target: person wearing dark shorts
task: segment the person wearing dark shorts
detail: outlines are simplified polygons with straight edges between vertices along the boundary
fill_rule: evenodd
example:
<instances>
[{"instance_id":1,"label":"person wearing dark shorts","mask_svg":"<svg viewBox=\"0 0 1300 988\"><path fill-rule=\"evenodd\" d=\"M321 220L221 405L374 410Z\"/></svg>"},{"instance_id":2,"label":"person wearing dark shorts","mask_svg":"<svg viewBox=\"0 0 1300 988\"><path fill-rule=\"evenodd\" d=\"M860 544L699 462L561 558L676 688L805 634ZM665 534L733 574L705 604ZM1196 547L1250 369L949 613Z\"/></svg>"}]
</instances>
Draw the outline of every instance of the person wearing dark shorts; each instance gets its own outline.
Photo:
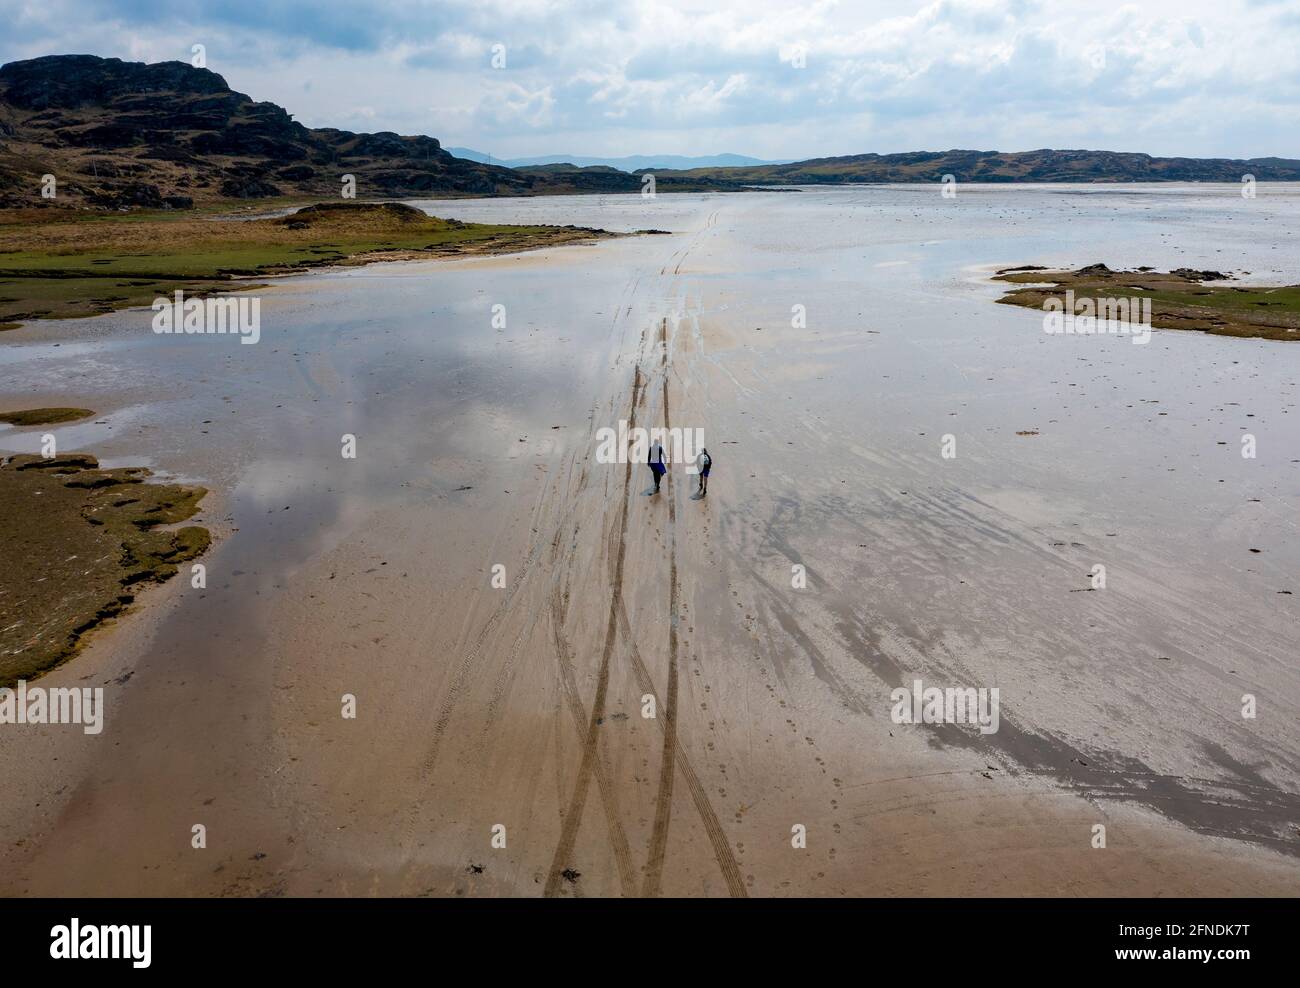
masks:
<instances>
[{"instance_id":1,"label":"person wearing dark shorts","mask_svg":"<svg viewBox=\"0 0 1300 988\"><path fill-rule=\"evenodd\" d=\"M648 463L654 478L654 494L659 493L662 478L666 471L663 447L657 440L651 447L648 456Z\"/></svg>"},{"instance_id":2,"label":"person wearing dark shorts","mask_svg":"<svg viewBox=\"0 0 1300 988\"><path fill-rule=\"evenodd\" d=\"M707 482L711 467L711 457L706 448L702 448L701 454L698 459L699 475L700 476L698 493L702 496L707 495Z\"/></svg>"}]
</instances>

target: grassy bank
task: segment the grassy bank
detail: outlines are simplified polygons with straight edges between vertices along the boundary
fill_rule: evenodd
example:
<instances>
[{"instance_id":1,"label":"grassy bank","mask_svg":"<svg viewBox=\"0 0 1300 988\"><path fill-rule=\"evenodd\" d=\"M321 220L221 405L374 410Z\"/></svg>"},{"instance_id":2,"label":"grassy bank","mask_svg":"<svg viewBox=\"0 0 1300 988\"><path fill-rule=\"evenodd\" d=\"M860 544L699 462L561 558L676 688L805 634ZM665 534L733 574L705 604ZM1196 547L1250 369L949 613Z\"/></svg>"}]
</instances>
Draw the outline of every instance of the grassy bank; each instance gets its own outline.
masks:
<instances>
[{"instance_id":1,"label":"grassy bank","mask_svg":"<svg viewBox=\"0 0 1300 988\"><path fill-rule=\"evenodd\" d=\"M1049 298L1065 301L1067 291L1073 291L1075 299L1150 299L1151 323L1154 328L1195 330L1218 335L1276 340L1300 341L1300 285L1270 287L1221 284L1230 277L1220 272L1181 269L1166 273L1149 270L1114 271L1098 263L1075 271L1058 271L1029 266L999 271L994 280L1029 285L1012 291L997 301L1001 303L1040 309Z\"/></svg>"},{"instance_id":2,"label":"grassy bank","mask_svg":"<svg viewBox=\"0 0 1300 988\"><path fill-rule=\"evenodd\" d=\"M610 236L604 231L573 227L472 224L436 218L406 205L339 202L309 206L289 216L261 219L237 219L212 212L109 214L64 210L18 210L0 213L0 328L12 328L27 319L82 317L149 303L180 288L190 295L247 289L261 278L326 265L366 263L379 260L481 253L503 253Z\"/></svg>"}]
</instances>

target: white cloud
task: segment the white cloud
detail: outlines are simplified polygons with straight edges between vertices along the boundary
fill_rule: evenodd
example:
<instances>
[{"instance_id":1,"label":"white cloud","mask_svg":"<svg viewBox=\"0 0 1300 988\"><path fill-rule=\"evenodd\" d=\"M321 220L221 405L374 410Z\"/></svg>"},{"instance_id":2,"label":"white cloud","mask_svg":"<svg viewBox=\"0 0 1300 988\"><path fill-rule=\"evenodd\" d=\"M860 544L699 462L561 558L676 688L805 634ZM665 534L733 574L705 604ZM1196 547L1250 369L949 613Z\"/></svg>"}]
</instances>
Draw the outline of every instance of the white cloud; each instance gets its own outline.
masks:
<instances>
[{"instance_id":1,"label":"white cloud","mask_svg":"<svg viewBox=\"0 0 1300 988\"><path fill-rule=\"evenodd\" d=\"M1300 27L1293 4L1255 0L1155 0L1107 6L1102 0L942 0L922 5L895 0L864 4L826 0L800 5L772 0L635 0L617 5L600 0L380 0L344 5L318 0L54 0L41 4L0 0L0 15L10 28L0 43L0 59L76 51L143 59L185 58L195 40L207 44L209 64L239 90L281 103L305 123L426 133L503 156L562 151L598 154L738 152L784 158L963 146L1007 150L1035 147L1100 147L1165 154L1300 157L1300 72L1293 63ZM491 49L497 42L507 46L507 69L491 68ZM797 44L806 51L806 68L779 56Z\"/></svg>"}]
</instances>

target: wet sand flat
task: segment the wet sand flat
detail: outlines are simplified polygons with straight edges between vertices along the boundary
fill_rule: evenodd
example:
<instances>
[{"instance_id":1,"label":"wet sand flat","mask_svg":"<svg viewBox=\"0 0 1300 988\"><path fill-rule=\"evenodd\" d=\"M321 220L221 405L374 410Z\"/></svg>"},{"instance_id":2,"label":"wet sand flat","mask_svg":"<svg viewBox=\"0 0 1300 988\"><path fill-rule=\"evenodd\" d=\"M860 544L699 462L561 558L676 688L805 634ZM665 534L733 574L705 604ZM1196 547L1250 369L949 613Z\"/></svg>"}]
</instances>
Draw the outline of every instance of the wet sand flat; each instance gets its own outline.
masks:
<instances>
[{"instance_id":1,"label":"wet sand flat","mask_svg":"<svg viewBox=\"0 0 1300 988\"><path fill-rule=\"evenodd\" d=\"M100 418L57 427L61 445L209 488L204 517L221 536L209 553L206 591L173 584L41 682L107 685L104 733L0 729L0 890L6 894L799 895L1278 895L1300 891L1296 537L1300 434L1294 427L1300 347L1155 330L1151 340L1046 337L1037 314L996 305L995 269L1015 265L1245 269L1253 278L1293 284L1300 192L1285 186L1249 202L1219 189L965 188L954 202L925 187L727 196L616 197L420 204L452 219L674 231L515 256L375 266L292 278L264 296L261 343L154 338L141 311L9 331L0 358L3 407L83 404ZM707 499L692 499L695 478L676 466L655 498L644 465L596 462L596 430L619 422L702 429L715 464ZM893 723L890 691L913 682L1000 689L999 731ZM40 430L0 430L0 450L35 453ZM1242 433L1257 437L1258 457L1240 457ZM342 435L356 435L358 458L340 457ZM1242 694L1258 698L1257 718L1241 717ZM193 825L207 827L207 849L191 848ZM357 719L339 716L344 693L356 698ZM1090 590L1095 565L1106 566L1106 588Z\"/></svg>"}]
</instances>

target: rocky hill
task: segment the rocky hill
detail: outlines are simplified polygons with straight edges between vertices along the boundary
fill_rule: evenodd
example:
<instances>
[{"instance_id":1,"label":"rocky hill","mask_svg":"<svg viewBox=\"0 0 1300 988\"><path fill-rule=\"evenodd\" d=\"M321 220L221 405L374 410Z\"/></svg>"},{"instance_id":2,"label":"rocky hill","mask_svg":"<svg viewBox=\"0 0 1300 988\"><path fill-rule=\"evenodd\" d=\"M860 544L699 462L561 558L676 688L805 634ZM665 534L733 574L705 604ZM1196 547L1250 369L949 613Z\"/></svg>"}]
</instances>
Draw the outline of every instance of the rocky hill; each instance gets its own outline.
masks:
<instances>
[{"instance_id":1,"label":"rocky hill","mask_svg":"<svg viewBox=\"0 0 1300 988\"><path fill-rule=\"evenodd\" d=\"M452 157L432 137L306 128L280 107L231 90L221 75L180 62L144 64L84 55L58 55L10 63L0 67L0 206L41 205L42 175L56 176L57 203L105 207L181 208L219 199L257 199L281 196L339 196L344 174L355 175L357 198L463 195L522 195L576 191L637 191L641 183L630 174L570 179L567 172L527 173ZM681 180L682 186L698 186L695 180Z\"/></svg>"},{"instance_id":2,"label":"rocky hill","mask_svg":"<svg viewBox=\"0 0 1300 988\"><path fill-rule=\"evenodd\" d=\"M689 177L704 181L717 176L749 185L791 185L914 182L937 182L950 173L960 182L1145 182L1166 181L1239 183L1244 175L1253 174L1257 181L1300 181L1300 161L1280 158L1230 159L1162 158L1140 153L1046 149L1023 152L952 150L941 152L913 152L887 155L867 154L806 160L789 164L720 169L697 169L657 173L658 181L674 177Z\"/></svg>"}]
</instances>

